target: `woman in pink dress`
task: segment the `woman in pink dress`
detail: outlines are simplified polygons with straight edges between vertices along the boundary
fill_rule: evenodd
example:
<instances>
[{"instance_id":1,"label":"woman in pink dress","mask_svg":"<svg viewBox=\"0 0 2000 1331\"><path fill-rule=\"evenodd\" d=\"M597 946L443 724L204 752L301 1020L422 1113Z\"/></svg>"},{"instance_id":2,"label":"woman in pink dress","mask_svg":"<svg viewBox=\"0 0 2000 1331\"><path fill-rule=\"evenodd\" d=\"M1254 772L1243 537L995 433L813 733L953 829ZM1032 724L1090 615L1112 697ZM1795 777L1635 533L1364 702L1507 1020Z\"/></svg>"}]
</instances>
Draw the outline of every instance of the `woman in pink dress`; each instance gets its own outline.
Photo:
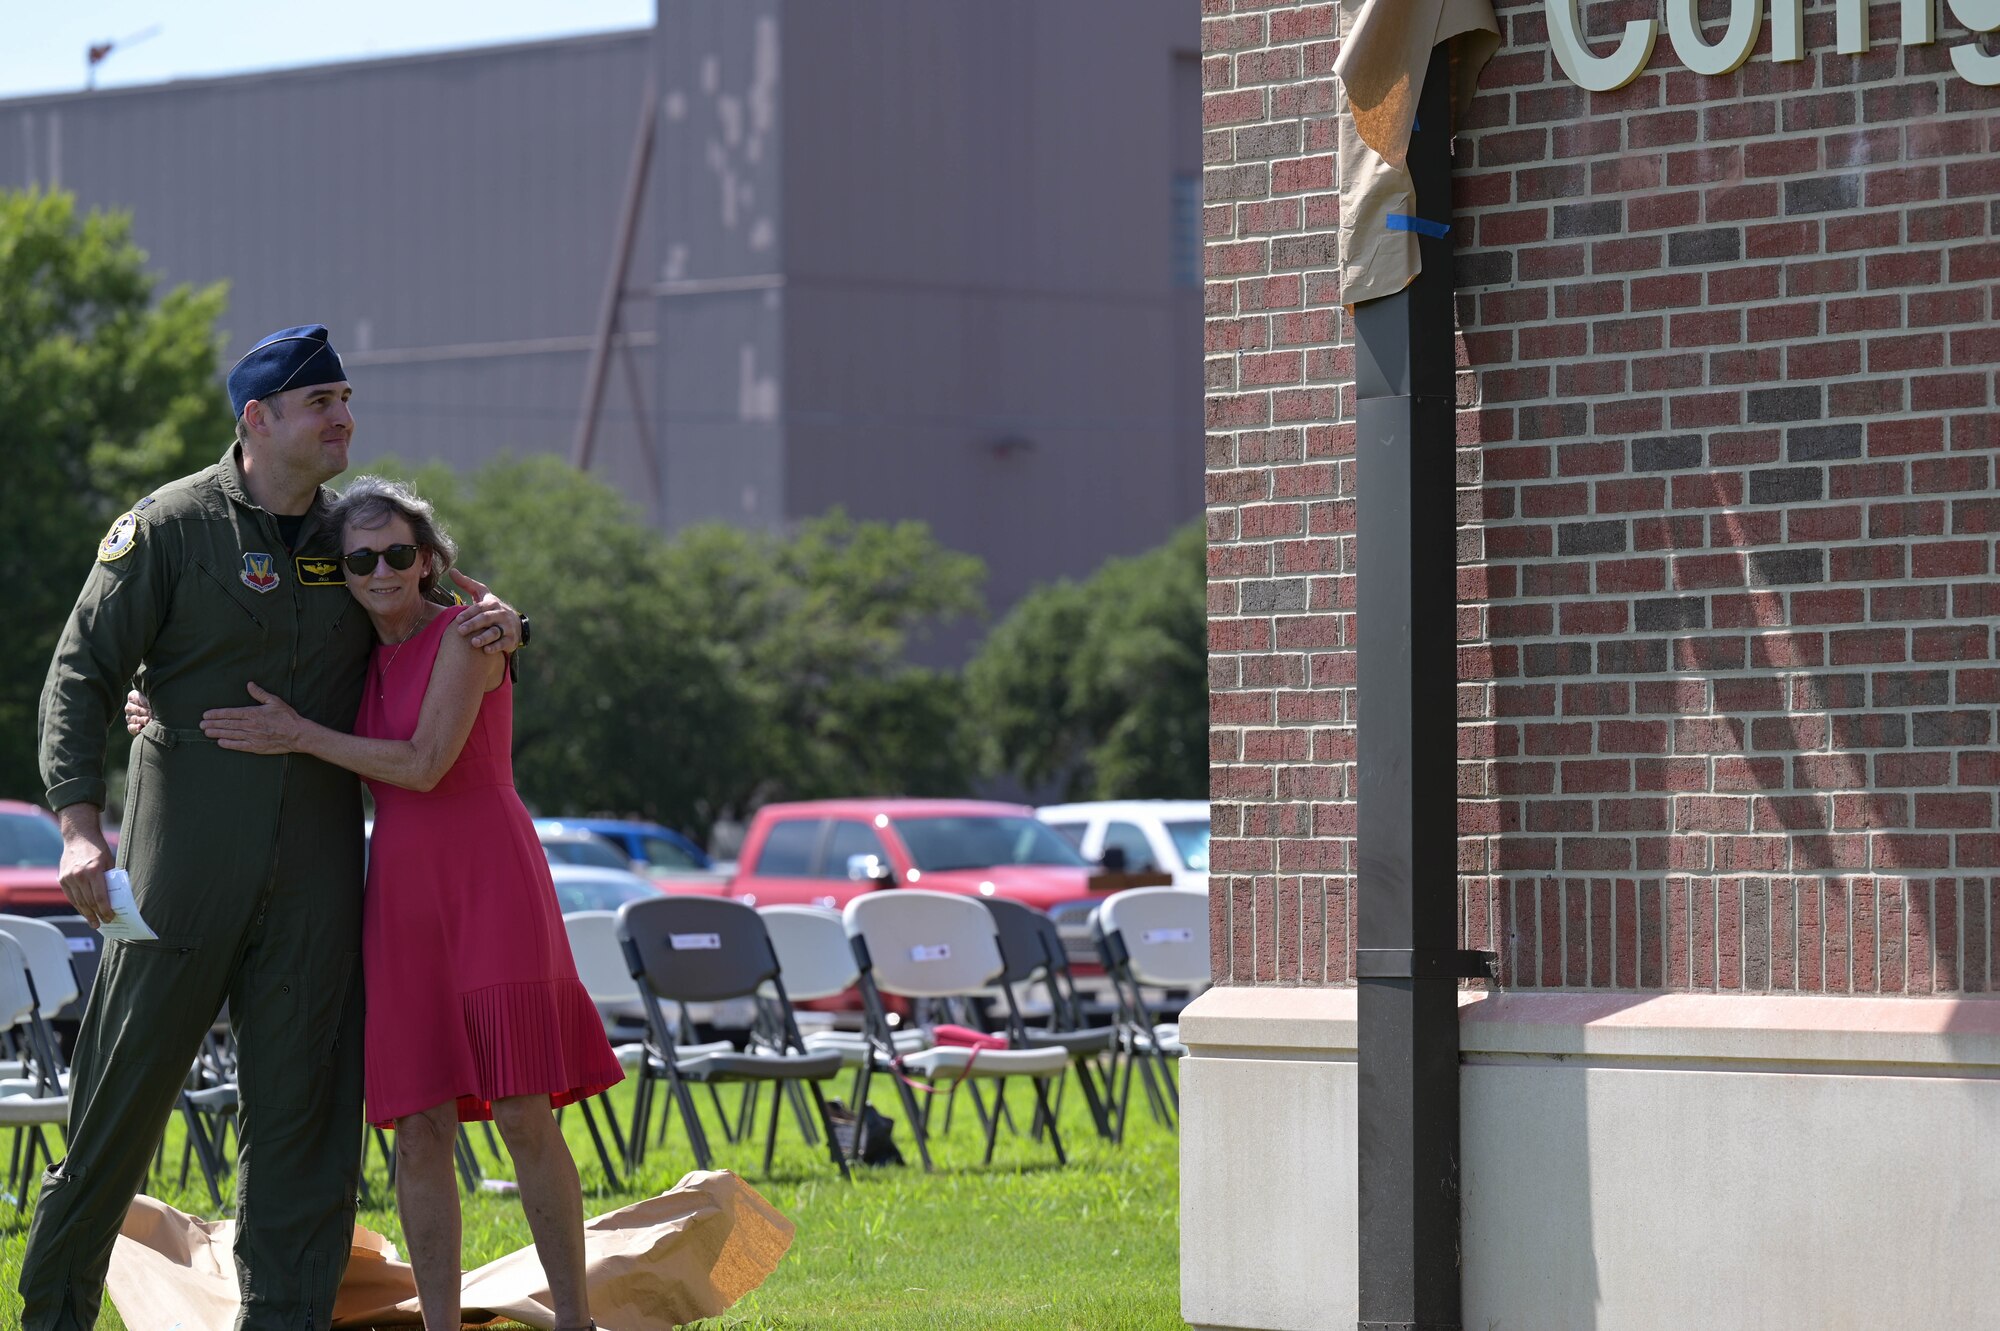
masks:
<instances>
[{"instance_id":1,"label":"woman in pink dress","mask_svg":"<svg viewBox=\"0 0 2000 1331\"><path fill-rule=\"evenodd\" d=\"M576 977L544 852L512 782L511 685L505 657L485 654L445 628L462 611L433 596L457 552L427 503L401 484L365 476L348 486L331 515L342 526L346 586L373 621L378 636L354 735L313 724L252 682L259 707L210 711L202 726L222 747L260 753L302 752L345 767L364 777L377 804L363 908L363 959L367 1001L366 1098L369 1121L397 1129L397 1194L427 1329L459 1328L460 1216L452 1153L460 1121L493 1118L517 1167L521 1196L562 1328L591 1326L585 1293L581 1194L576 1168L551 1111L618 1083L623 1074L592 1001Z\"/></svg>"}]
</instances>

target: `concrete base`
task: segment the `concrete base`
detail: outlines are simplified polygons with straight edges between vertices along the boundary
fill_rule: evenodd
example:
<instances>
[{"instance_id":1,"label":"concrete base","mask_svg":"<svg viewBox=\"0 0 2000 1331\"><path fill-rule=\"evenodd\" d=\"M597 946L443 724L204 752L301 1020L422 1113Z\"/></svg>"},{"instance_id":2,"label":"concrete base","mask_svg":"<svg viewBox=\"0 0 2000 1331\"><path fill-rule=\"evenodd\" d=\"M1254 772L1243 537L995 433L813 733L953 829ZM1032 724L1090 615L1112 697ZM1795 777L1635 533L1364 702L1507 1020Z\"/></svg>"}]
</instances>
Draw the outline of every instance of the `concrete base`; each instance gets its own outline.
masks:
<instances>
[{"instance_id":1,"label":"concrete base","mask_svg":"<svg viewBox=\"0 0 2000 1331\"><path fill-rule=\"evenodd\" d=\"M1986 1325L2000 1299L2000 1051L2000 1001L1533 993L1467 996L1462 1008L1464 1284L1467 1331L1658 1331ZM1216 988L1182 1014L1182 1314L1195 1326L1250 1331L1351 1331L1356 1322L1354 990Z\"/></svg>"}]
</instances>

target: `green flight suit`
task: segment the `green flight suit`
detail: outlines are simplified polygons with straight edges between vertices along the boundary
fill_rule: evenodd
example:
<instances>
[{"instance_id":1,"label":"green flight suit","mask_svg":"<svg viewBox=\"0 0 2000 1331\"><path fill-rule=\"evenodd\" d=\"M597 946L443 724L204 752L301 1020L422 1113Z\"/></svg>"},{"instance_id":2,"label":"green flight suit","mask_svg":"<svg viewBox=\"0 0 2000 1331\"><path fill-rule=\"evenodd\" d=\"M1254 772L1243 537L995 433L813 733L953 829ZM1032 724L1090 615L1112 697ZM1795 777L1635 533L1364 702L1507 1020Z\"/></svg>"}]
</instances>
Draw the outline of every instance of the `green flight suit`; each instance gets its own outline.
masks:
<instances>
[{"instance_id":1,"label":"green flight suit","mask_svg":"<svg viewBox=\"0 0 2000 1331\"><path fill-rule=\"evenodd\" d=\"M229 752L202 737L198 720L210 708L252 704L244 685L253 679L315 722L351 730L375 634L339 575L339 534L324 519L331 492L320 491L290 552L274 516L250 501L235 448L215 466L164 487L112 527L59 642L40 703L40 756L50 807L105 802L104 745L135 674L156 718L133 743L119 861L132 875L137 905L158 941L107 943L75 1048L67 1157L45 1174L20 1275L27 1331L88 1331L95 1323L113 1242L204 1035L226 998L240 1051L237 1263L244 1300L239 1328L326 1328L350 1247L361 1147L362 993L358 952L364 847L357 778L314 757Z\"/></svg>"}]
</instances>

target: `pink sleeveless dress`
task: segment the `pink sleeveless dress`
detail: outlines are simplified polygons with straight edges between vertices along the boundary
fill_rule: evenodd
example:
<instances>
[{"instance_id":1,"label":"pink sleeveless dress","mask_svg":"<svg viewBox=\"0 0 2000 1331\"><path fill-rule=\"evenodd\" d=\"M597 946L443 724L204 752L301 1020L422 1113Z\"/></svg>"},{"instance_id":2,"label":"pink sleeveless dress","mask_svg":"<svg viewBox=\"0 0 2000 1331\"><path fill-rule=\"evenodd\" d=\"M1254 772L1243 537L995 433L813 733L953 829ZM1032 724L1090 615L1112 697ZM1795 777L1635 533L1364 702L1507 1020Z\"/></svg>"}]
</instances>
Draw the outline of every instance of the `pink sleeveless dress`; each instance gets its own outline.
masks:
<instances>
[{"instance_id":1,"label":"pink sleeveless dress","mask_svg":"<svg viewBox=\"0 0 2000 1331\"><path fill-rule=\"evenodd\" d=\"M376 808L363 907L363 961L366 990L365 1090L369 1122L386 1128L394 1119L456 1100L460 1121L489 1119L495 1098L548 1094L557 1107L594 1094L623 1079L594 1004L576 974L544 853L513 783L511 763L512 684L505 680L486 695L458 760L431 792L417 792L370 780ZM355 733L370 738L407 739L414 734L439 647L461 609L441 612L408 643L374 648Z\"/></svg>"}]
</instances>

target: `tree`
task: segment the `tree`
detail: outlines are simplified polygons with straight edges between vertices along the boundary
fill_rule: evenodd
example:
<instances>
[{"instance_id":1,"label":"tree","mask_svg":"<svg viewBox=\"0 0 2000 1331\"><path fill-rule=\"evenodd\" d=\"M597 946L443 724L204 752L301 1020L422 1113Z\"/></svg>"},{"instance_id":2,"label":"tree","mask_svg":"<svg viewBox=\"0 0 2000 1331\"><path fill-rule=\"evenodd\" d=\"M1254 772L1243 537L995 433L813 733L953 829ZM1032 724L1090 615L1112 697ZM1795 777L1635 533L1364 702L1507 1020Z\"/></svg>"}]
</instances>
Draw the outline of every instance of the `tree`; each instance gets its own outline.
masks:
<instances>
[{"instance_id":1,"label":"tree","mask_svg":"<svg viewBox=\"0 0 2000 1331\"><path fill-rule=\"evenodd\" d=\"M405 478L434 505L461 550L460 566L532 615L535 641L519 654L514 726L514 765L517 785L527 800L547 813L611 812L653 818L704 839L717 813L716 791L734 790L752 779L753 697L725 654L687 626L681 604L666 580L663 539L616 491L551 456L501 457L463 478L436 463L413 471L390 459L368 469Z\"/></svg>"},{"instance_id":2,"label":"tree","mask_svg":"<svg viewBox=\"0 0 2000 1331\"><path fill-rule=\"evenodd\" d=\"M836 512L782 536L706 524L665 539L612 488L550 456L499 459L462 478L439 464L413 470L389 459L369 469L405 478L433 503L461 548L461 566L533 616L535 641L519 655L514 771L523 796L547 813L641 814L705 839L717 818L745 816L764 800L884 791L959 793L966 778L958 679L904 662L909 638L935 619L976 609L980 563L940 548L921 524L857 523Z\"/></svg>"},{"instance_id":3,"label":"tree","mask_svg":"<svg viewBox=\"0 0 2000 1331\"><path fill-rule=\"evenodd\" d=\"M219 342L213 330L225 306L225 288L177 286L157 297L145 254L132 243L127 214L93 211L79 220L70 194L0 190L0 424L0 456L8 469L0 494L0 585L6 586L11 630L0 642L0 794L39 800L42 789L36 754L36 705L54 645L109 522L155 486L215 461L229 438L230 416L218 374Z\"/></svg>"},{"instance_id":4,"label":"tree","mask_svg":"<svg viewBox=\"0 0 2000 1331\"><path fill-rule=\"evenodd\" d=\"M994 630L966 669L967 711L979 736L981 766L991 774L1008 774L1030 788L1056 788L1066 799L1192 797L1207 789L1207 691L1205 535L1198 521L1180 529L1165 545L1140 556L1110 561L1084 583L1061 580L1030 593Z\"/></svg>"},{"instance_id":5,"label":"tree","mask_svg":"<svg viewBox=\"0 0 2000 1331\"><path fill-rule=\"evenodd\" d=\"M666 579L679 601L686 630L718 648L753 695L759 720L750 742L754 760L743 782L719 799L739 817L766 800L869 793L958 794L964 789L969 767L961 735L961 693L957 676L908 664L908 645L932 626L978 610L984 569L978 558L944 549L922 523L858 523L839 510L802 524L788 537L707 524L682 532L666 549Z\"/></svg>"}]
</instances>

